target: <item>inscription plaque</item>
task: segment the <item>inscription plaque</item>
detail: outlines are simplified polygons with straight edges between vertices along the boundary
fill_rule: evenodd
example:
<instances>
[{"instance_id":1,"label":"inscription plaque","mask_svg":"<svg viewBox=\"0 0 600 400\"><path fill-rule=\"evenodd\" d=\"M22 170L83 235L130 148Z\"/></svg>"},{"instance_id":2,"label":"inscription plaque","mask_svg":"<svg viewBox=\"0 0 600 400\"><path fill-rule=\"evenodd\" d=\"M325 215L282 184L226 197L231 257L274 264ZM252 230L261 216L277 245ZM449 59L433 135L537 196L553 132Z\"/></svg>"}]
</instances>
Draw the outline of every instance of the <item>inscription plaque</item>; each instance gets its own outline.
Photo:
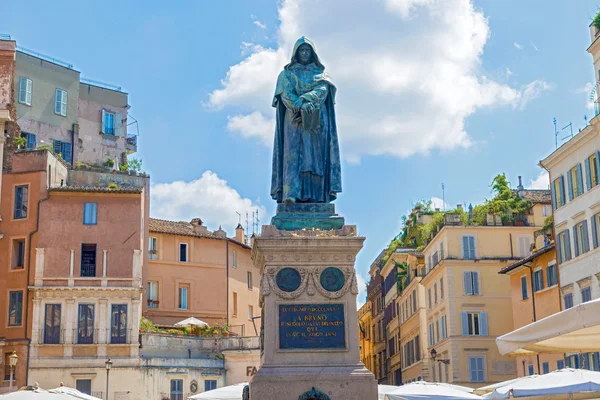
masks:
<instances>
[{"instance_id":1,"label":"inscription plaque","mask_svg":"<svg viewBox=\"0 0 600 400\"><path fill-rule=\"evenodd\" d=\"M279 345L280 349L346 349L345 337L344 304L286 304L284 305L279 305Z\"/></svg>"}]
</instances>

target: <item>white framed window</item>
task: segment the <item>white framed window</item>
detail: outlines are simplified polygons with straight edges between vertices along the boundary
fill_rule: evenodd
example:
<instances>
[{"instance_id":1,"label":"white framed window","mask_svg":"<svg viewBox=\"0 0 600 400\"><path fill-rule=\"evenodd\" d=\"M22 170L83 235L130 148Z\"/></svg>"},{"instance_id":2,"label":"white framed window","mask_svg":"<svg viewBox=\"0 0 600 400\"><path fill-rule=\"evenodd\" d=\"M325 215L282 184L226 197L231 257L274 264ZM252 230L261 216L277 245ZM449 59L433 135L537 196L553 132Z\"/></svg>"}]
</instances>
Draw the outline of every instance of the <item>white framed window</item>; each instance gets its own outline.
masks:
<instances>
[{"instance_id":1,"label":"white framed window","mask_svg":"<svg viewBox=\"0 0 600 400\"><path fill-rule=\"evenodd\" d=\"M55 91L55 113L59 115L66 116L67 114L68 95L66 91L57 88Z\"/></svg>"},{"instance_id":2,"label":"white framed window","mask_svg":"<svg viewBox=\"0 0 600 400\"><path fill-rule=\"evenodd\" d=\"M570 230L566 228L565 230L557 234L557 250L558 260L560 264L565 262L571 260L572 256L571 255L571 251Z\"/></svg>"},{"instance_id":3,"label":"white framed window","mask_svg":"<svg viewBox=\"0 0 600 400\"><path fill-rule=\"evenodd\" d=\"M248 320L252 320L254 315L253 311L253 307L252 305L248 305Z\"/></svg>"},{"instance_id":4,"label":"white framed window","mask_svg":"<svg viewBox=\"0 0 600 400\"><path fill-rule=\"evenodd\" d=\"M447 316L443 315L440 320L441 328L441 339L443 340L447 338L447 324L446 317Z\"/></svg>"},{"instance_id":5,"label":"white framed window","mask_svg":"<svg viewBox=\"0 0 600 400\"><path fill-rule=\"evenodd\" d=\"M521 279L521 280L522 300L526 300L528 297L528 293L527 278L526 276L522 276Z\"/></svg>"},{"instance_id":6,"label":"white framed window","mask_svg":"<svg viewBox=\"0 0 600 400\"><path fill-rule=\"evenodd\" d=\"M480 356L474 356L468 357L469 363L469 373L471 382L485 382L485 378L484 357Z\"/></svg>"},{"instance_id":7,"label":"white framed window","mask_svg":"<svg viewBox=\"0 0 600 400\"><path fill-rule=\"evenodd\" d=\"M438 301L438 300L437 283L434 283L434 304L437 305Z\"/></svg>"},{"instance_id":8,"label":"white framed window","mask_svg":"<svg viewBox=\"0 0 600 400\"><path fill-rule=\"evenodd\" d=\"M587 219L573 226L574 245L575 251L575 257L576 257L589 251L589 239L588 232Z\"/></svg>"},{"instance_id":9,"label":"white framed window","mask_svg":"<svg viewBox=\"0 0 600 400\"><path fill-rule=\"evenodd\" d=\"M233 292L233 316L237 316L238 314L238 294L235 292Z\"/></svg>"},{"instance_id":10,"label":"white framed window","mask_svg":"<svg viewBox=\"0 0 600 400\"><path fill-rule=\"evenodd\" d=\"M104 134L111 135L115 135L115 113L104 110L102 110L102 124L103 128L102 131Z\"/></svg>"},{"instance_id":11,"label":"white framed window","mask_svg":"<svg viewBox=\"0 0 600 400\"><path fill-rule=\"evenodd\" d=\"M533 283L534 291L536 292L544 289L543 276L543 271L540 269L533 272Z\"/></svg>"},{"instance_id":12,"label":"white framed window","mask_svg":"<svg viewBox=\"0 0 600 400\"><path fill-rule=\"evenodd\" d=\"M566 204L565 188L564 183L564 178L561 174L561 176L554 180L552 184L552 196L553 208L556 209Z\"/></svg>"},{"instance_id":13,"label":"white framed window","mask_svg":"<svg viewBox=\"0 0 600 400\"><path fill-rule=\"evenodd\" d=\"M463 276L464 290L465 295L470 295L472 296L476 295L480 295L479 286L479 277L477 271L466 271Z\"/></svg>"},{"instance_id":14,"label":"white framed window","mask_svg":"<svg viewBox=\"0 0 600 400\"><path fill-rule=\"evenodd\" d=\"M247 272L247 283L248 289L252 289L253 285L252 278L252 274L251 272Z\"/></svg>"},{"instance_id":15,"label":"white framed window","mask_svg":"<svg viewBox=\"0 0 600 400\"><path fill-rule=\"evenodd\" d=\"M182 262L188 262L188 244L186 243L180 243L179 246L179 261Z\"/></svg>"},{"instance_id":16,"label":"white framed window","mask_svg":"<svg viewBox=\"0 0 600 400\"><path fill-rule=\"evenodd\" d=\"M532 240L532 237L528 235L520 235L522 236L517 236L517 257L522 258L524 258L530 255L530 248Z\"/></svg>"},{"instance_id":17,"label":"white framed window","mask_svg":"<svg viewBox=\"0 0 600 400\"><path fill-rule=\"evenodd\" d=\"M548 205L542 205L542 212L544 217L550 216L551 214L551 207Z\"/></svg>"},{"instance_id":18,"label":"white framed window","mask_svg":"<svg viewBox=\"0 0 600 400\"><path fill-rule=\"evenodd\" d=\"M233 251L232 252L232 266L233 268L237 268L237 254L235 250Z\"/></svg>"},{"instance_id":19,"label":"white framed window","mask_svg":"<svg viewBox=\"0 0 600 400\"><path fill-rule=\"evenodd\" d=\"M428 291L428 308L432 308L432 295L431 288L429 288Z\"/></svg>"},{"instance_id":20,"label":"white framed window","mask_svg":"<svg viewBox=\"0 0 600 400\"><path fill-rule=\"evenodd\" d=\"M19 103L31 106L32 102L32 80L25 77L20 77L19 82Z\"/></svg>"},{"instance_id":21,"label":"white framed window","mask_svg":"<svg viewBox=\"0 0 600 400\"><path fill-rule=\"evenodd\" d=\"M156 260L158 259L157 254L157 237L149 237L148 249L149 255L149 260Z\"/></svg>"},{"instance_id":22,"label":"white framed window","mask_svg":"<svg viewBox=\"0 0 600 400\"><path fill-rule=\"evenodd\" d=\"M159 301L158 298L158 282L154 281L148 281L147 286L147 300L148 308L158 308Z\"/></svg>"},{"instance_id":23,"label":"white framed window","mask_svg":"<svg viewBox=\"0 0 600 400\"><path fill-rule=\"evenodd\" d=\"M435 344L434 339L434 327L432 322L428 327L428 342L429 346L433 346Z\"/></svg>"},{"instance_id":24,"label":"white framed window","mask_svg":"<svg viewBox=\"0 0 600 400\"><path fill-rule=\"evenodd\" d=\"M476 248L475 237L473 236L463 236L462 239L462 247L463 259L471 260L475 260L476 258Z\"/></svg>"},{"instance_id":25,"label":"white framed window","mask_svg":"<svg viewBox=\"0 0 600 400\"><path fill-rule=\"evenodd\" d=\"M187 310L188 308L188 288L186 287L179 287L179 307L177 307L181 310Z\"/></svg>"},{"instance_id":26,"label":"white framed window","mask_svg":"<svg viewBox=\"0 0 600 400\"><path fill-rule=\"evenodd\" d=\"M443 299L444 297L444 290L443 277L441 277L440 280L440 299Z\"/></svg>"},{"instance_id":27,"label":"white framed window","mask_svg":"<svg viewBox=\"0 0 600 400\"><path fill-rule=\"evenodd\" d=\"M599 184L600 160L600 152L596 152L588 157L585 162L587 189L588 190L595 186Z\"/></svg>"},{"instance_id":28,"label":"white framed window","mask_svg":"<svg viewBox=\"0 0 600 400\"><path fill-rule=\"evenodd\" d=\"M461 312L462 332L462 336L488 336L488 318L486 312Z\"/></svg>"},{"instance_id":29,"label":"white framed window","mask_svg":"<svg viewBox=\"0 0 600 400\"><path fill-rule=\"evenodd\" d=\"M583 186L583 180L581 164L577 164L577 165L570 169L567 175L569 200L573 200L575 198L579 196L584 193Z\"/></svg>"},{"instance_id":30,"label":"white framed window","mask_svg":"<svg viewBox=\"0 0 600 400\"><path fill-rule=\"evenodd\" d=\"M556 264L552 264L546 267L547 283L548 287L555 286L558 282L557 277Z\"/></svg>"}]
</instances>

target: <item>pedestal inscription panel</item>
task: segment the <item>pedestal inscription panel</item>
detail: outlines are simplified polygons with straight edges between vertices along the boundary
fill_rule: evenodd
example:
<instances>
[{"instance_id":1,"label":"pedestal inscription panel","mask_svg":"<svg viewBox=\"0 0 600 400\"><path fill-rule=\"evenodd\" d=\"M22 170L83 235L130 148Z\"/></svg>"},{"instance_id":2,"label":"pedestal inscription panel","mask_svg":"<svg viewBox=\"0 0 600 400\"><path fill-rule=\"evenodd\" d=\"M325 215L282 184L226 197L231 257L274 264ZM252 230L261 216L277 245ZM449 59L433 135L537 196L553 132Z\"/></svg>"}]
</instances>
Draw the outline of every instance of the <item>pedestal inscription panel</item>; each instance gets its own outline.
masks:
<instances>
[{"instance_id":1,"label":"pedestal inscription panel","mask_svg":"<svg viewBox=\"0 0 600 400\"><path fill-rule=\"evenodd\" d=\"M279 348L284 350L301 349L346 349L344 304L279 304Z\"/></svg>"}]
</instances>

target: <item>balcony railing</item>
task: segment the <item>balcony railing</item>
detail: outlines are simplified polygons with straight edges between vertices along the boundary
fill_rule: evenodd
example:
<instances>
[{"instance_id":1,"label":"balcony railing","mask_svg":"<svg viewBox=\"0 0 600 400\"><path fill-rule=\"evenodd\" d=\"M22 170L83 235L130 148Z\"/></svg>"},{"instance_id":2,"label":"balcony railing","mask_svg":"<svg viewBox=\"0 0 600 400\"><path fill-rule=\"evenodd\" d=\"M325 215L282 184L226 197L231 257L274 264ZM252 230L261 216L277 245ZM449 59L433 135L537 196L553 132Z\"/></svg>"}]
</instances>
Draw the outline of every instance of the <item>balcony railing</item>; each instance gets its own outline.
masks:
<instances>
[{"instance_id":1,"label":"balcony railing","mask_svg":"<svg viewBox=\"0 0 600 400\"><path fill-rule=\"evenodd\" d=\"M158 308L159 306L159 301L157 300L148 299L147 302L147 307L150 308Z\"/></svg>"}]
</instances>

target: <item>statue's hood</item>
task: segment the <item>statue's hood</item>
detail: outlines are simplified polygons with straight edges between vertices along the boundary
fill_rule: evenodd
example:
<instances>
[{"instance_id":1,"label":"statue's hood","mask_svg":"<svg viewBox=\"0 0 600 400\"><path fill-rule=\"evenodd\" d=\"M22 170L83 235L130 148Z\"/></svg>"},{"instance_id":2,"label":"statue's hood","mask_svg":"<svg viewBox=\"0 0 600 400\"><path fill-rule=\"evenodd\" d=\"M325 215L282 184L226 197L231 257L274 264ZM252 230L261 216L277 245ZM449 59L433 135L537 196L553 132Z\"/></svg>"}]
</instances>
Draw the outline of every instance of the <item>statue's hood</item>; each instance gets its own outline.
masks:
<instances>
[{"instance_id":1,"label":"statue's hood","mask_svg":"<svg viewBox=\"0 0 600 400\"><path fill-rule=\"evenodd\" d=\"M312 49L313 53L313 62L315 65L324 69L324 65L320 61L317 54L315 45L313 41L302 35L296 42L294 46L293 51L291 58L291 62L283 68L288 69L292 65L296 63L296 54L298 50L301 45L305 44L309 45Z\"/></svg>"}]
</instances>

